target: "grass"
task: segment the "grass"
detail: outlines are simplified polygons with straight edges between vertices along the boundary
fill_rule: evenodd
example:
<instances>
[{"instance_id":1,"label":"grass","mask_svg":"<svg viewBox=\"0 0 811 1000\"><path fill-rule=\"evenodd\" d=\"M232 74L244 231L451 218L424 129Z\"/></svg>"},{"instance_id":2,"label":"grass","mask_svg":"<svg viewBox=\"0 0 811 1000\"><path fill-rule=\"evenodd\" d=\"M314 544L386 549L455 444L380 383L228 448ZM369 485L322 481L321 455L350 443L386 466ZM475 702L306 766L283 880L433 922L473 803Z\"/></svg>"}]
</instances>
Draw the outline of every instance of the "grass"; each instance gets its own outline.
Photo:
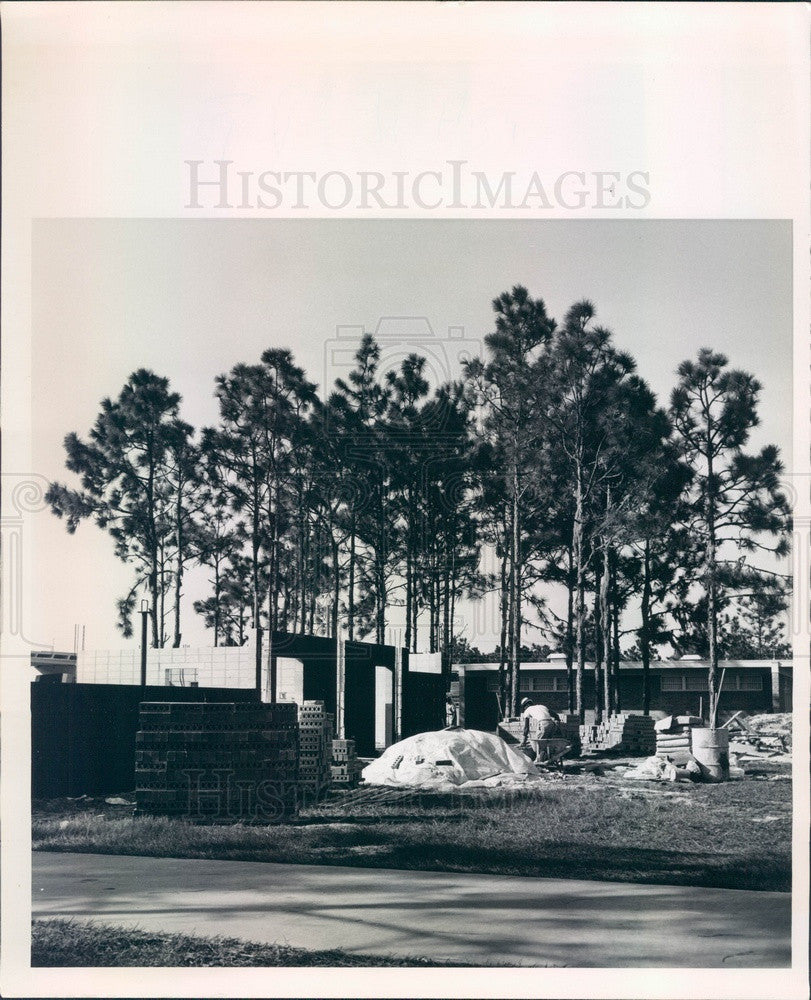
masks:
<instances>
[{"instance_id":1,"label":"grass","mask_svg":"<svg viewBox=\"0 0 811 1000\"><path fill-rule=\"evenodd\" d=\"M279 945L259 944L232 938L195 936L150 932L75 920L55 919L33 920L31 958L32 967L287 967L448 967L453 965L420 958L400 958L358 955L338 950L315 951Z\"/></svg>"},{"instance_id":2,"label":"grass","mask_svg":"<svg viewBox=\"0 0 811 1000\"><path fill-rule=\"evenodd\" d=\"M605 774L584 773L550 777L540 788L507 795L489 792L418 795L397 790L371 788L331 795L327 802L305 809L297 822L276 826L203 826L157 817L133 817L126 808L87 803L37 803L32 829L35 850L107 853L486 873L790 891L791 875L791 795L790 768L764 761L742 781L715 785L659 784L626 780L607 770Z\"/></svg>"}]
</instances>

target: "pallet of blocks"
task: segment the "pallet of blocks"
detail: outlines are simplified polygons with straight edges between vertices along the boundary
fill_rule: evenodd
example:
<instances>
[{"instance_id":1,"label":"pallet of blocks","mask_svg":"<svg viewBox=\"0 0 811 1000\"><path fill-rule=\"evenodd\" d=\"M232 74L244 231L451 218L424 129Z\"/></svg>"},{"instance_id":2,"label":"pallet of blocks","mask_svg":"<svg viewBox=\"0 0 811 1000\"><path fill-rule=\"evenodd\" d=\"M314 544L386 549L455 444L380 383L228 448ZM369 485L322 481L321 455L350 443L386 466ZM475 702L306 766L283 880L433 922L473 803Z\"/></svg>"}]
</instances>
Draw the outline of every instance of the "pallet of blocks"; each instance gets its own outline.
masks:
<instances>
[{"instance_id":1,"label":"pallet of blocks","mask_svg":"<svg viewBox=\"0 0 811 1000\"><path fill-rule=\"evenodd\" d=\"M279 823L297 814L298 733L295 706L240 702L141 702L135 753L136 814L169 816L195 823Z\"/></svg>"},{"instance_id":2,"label":"pallet of blocks","mask_svg":"<svg viewBox=\"0 0 811 1000\"><path fill-rule=\"evenodd\" d=\"M333 716L326 712L323 701L303 701L298 711L299 729L299 766L298 779L302 800L306 802L317 801L329 787L332 777L331 773L333 729Z\"/></svg>"},{"instance_id":3,"label":"pallet of blocks","mask_svg":"<svg viewBox=\"0 0 811 1000\"><path fill-rule=\"evenodd\" d=\"M580 727L580 719L578 714L569 714L560 714L560 729L563 737L567 739L571 746L573 754L579 754L581 748Z\"/></svg>"},{"instance_id":4,"label":"pallet of blocks","mask_svg":"<svg viewBox=\"0 0 811 1000\"><path fill-rule=\"evenodd\" d=\"M331 773L333 785L348 788L357 788L361 770L361 765L357 759L354 739L332 739L332 756Z\"/></svg>"},{"instance_id":5,"label":"pallet of blocks","mask_svg":"<svg viewBox=\"0 0 811 1000\"><path fill-rule=\"evenodd\" d=\"M523 737L523 724L520 719L507 719L499 722L497 728L497 735L508 744L513 745L520 743Z\"/></svg>"},{"instance_id":6,"label":"pallet of blocks","mask_svg":"<svg viewBox=\"0 0 811 1000\"><path fill-rule=\"evenodd\" d=\"M697 727L704 727L702 718L686 715L684 716L670 716L655 723L656 743L655 755L668 758L675 764L685 764L692 756L692 728Z\"/></svg>"},{"instance_id":7,"label":"pallet of blocks","mask_svg":"<svg viewBox=\"0 0 811 1000\"><path fill-rule=\"evenodd\" d=\"M651 717L621 713L616 713L598 724L580 726L581 743L584 749L594 751L612 751L626 753L630 755L649 756L654 755L656 744L654 721Z\"/></svg>"}]
</instances>

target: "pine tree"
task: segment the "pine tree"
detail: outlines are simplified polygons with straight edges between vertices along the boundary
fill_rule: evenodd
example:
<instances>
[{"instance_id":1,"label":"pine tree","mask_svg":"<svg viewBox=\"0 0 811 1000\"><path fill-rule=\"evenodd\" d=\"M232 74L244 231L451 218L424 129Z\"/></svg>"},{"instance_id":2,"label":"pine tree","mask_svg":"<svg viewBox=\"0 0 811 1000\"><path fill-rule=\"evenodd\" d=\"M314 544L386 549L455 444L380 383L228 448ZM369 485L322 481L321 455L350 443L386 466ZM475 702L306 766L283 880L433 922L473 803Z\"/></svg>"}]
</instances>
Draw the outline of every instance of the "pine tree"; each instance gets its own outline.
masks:
<instances>
[{"instance_id":1,"label":"pine tree","mask_svg":"<svg viewBox=\"0 0 811 1000\"><path fill-rule=\"evenodd\" d=\"M519 285L493 300L497 328L484 339L491 357L486 364L476 358L466 366L466 376L480 403L486 410L483 430L504 461L503 474L509 524L507 598L507 625L509 649L509 681L508 712L517 713L519 690L518 680L523 619L522 610L526 510L537 502L532 493L532 483L539 481L528 476L529 468L536 463L538 426L532 418L537 409L535 397L540 389L535 363L539 354L549 346L555 327L554 320L548 317L543 299L532 299L525 287Z\"/></svg>"},{"instance_id":2,"label":"pine tree","mask_svg":"<svg viewBox=\"0 0 811 1000\"><path fill-rule=\"evenodd\" d=\"M125 637L131 636L136 591L145 585L149 593L152 646L159 647L166 641L162 608L171 579L163 570L174 527L178 524L177 509L184 507L180 480L171 478L180 440L191 451L191 429L179 420L180 395L170 390L168 380L144 368L132 373L115 401L106 397L86 442L73 432L65 436L66 467L80 477L80 490L52 482L45 497L55 515L66 520L67 531L73 534L82 520L91 519L113 537L117 557L136 568L136 579L129 593L118 602L118 624ZM178 558L183 559L181 542Z\"/></svg>"},{"instance_id":3,"label":"pine tree","mask_svg":"<svg viewBox=\"0 0 811 1000\"><path fill-rule=\"evenodd\" d=\"M729 368L726 356L703 348L695 361L684 361L678 368L679 381L671 396L671 415L693 475L688 527L701 544L704 560L702 581L709 663L709 725L715 727L719 693L718 660L718 625L719 607L735 584L742 561L726 556L727 548L734 545L736 552L770 551L780 557L787 555L790 511L787 499L779 484L783 467L776 446L766 445L758 454L747 454L742 450L758 420L757 407L761 385L751 374Z\"/></svg>"}]
</instances>

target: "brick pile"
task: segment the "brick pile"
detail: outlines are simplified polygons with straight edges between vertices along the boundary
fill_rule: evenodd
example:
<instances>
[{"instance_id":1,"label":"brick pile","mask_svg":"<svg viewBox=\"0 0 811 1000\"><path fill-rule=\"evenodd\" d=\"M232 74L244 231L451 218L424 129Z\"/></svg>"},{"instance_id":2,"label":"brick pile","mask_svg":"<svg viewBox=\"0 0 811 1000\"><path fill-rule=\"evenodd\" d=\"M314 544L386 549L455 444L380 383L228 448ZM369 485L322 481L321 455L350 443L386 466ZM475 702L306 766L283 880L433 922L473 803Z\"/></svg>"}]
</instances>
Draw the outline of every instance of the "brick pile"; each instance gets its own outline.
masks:
<instances>
[{"instance_id":1,"label":"brick pile","mask_svg":"<svg viewBox=\"0 0 811 1000\"><path fill-rule=\"evenodd\" d=\"M351 739L332 739L332 752L331 775L333 785L339 785L346 788L353 788L357 786L362 767L356 756L355 741Z\"/></svg>"},{"instance_id":2,"label":"brick pile","mask_svg":"<svg viewBox=\"0 0 811 1000\"><path fill-rule=\"evenodd\" d=\"M333 753L333 716L325 711L323 701L303 701L298 711L299 731L299 763L298 780L302 798L306 801L317 801L329 787L332 778L331 769Z\"/></svg>"},{"instance_id":3,"label":"brick pile","mask_svg":"<svg viewBox=\"0 0 811 1000\"><path fill-rule=\"evenodd\" d=\"M583 749L593 751L613 750L631 755L650 756L654 754L656 747L656 738L653 718L648 716L634 715L623 713L617 713L598 724L580 726L580 736Z\"/></svg>"},{"instance_id":4,"label":"brick pile","mask_svg":"<svg viewBox=\"0 0 811 1000\"><path fill-rule=\"evenodd\" d=\"M266 705L253 702L222 703L144 702L141 706L135 756L136 814L171 816L195 822L224 823L242 822L273 823L295 816L297 810L298 734L295 704Z\"/></svg>"}]
</instances>

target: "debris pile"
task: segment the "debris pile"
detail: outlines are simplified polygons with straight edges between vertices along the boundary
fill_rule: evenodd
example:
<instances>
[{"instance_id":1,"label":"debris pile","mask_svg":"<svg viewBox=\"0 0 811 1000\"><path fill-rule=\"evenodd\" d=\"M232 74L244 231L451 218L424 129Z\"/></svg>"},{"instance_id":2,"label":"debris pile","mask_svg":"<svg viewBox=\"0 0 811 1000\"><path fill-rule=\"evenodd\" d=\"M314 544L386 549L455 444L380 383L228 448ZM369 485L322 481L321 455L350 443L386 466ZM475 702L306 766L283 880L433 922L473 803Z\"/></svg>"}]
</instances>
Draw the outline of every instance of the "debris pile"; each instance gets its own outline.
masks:
<instances>
[{"instance_id":1,"label":"debris pile","mask_svg":"<svg viewBox=\"0 0 811 1000\"><path fill-rule=\"evenodd\" d=\"M790 713L763 714L747 717L739 711L723 725L730 732L730 750L742 758L762 758L789 759L792 751L792 717Z\"/></svg>"},{"instance_id":2,"label":"debris pile","mask_svg":"<svg viewBox=\"0 0 811 1000\"><path fill-rule=\"evenodd\" d=\"M597 725L585 725L580 727L580 737L583 749L595 751L613 750L631 755L652 755L657 748L653 721L652 717L622 713L616 713Z\"/></svg>"},{"instance_id":3,"label":"debris pile","mask_svg":"<svg viewBox=\"0 0 811 1000\"><path fill-rule=\"evenodd\" d=\"M443 791L458 788L521 786L531 782L543 780L527 758L506 744L501 738L478 730L451 729L441 731L420 733L393 745L363 770L363 778L367 784L420 788L428 790Z\"/></svg>"},{"instance_id":4,"label":"debris pile","mask_svg":"<svg viewBox=\"0 0 811 1000\"><path fill-rule=\"evenodd\" d=\"M678 766L671 761L662 756L654 755L641 762L625 772L624 777L636 780L677 781L682 780L701 781L701 770L697 762L691 758L684 762L684 766Z\"/></svg>"}]
</instances>

